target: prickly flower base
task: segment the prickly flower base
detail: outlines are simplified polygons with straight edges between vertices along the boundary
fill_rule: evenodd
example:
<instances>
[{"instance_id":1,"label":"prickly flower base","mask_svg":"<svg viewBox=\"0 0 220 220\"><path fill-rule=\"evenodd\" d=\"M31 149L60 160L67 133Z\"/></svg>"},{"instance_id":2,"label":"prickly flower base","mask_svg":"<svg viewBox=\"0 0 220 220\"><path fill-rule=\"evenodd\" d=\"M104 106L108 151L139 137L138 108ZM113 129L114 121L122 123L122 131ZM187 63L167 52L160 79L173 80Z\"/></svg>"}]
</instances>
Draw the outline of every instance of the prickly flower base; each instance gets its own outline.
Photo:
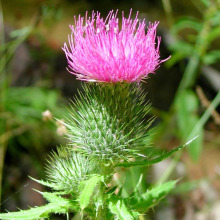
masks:
<instances>
[{"instance_id":1,"label":"prickly flower base","mask_svg":"<svg viewBox=\"0 0 220 220\"><path fill-rule=\"evenodd\" d=\"M80 95L80 99L76 99L72 107L71 118L66 125L69 130L68 136L71 144L77 148L77 150L86 155L100 160L106 164L115 164L123 159L126 160L138 154L137 148L144 147L144 141L147 136L147 128L150 123L142 123L148 111L148 105L143 105L145 98L138 85L125 83L109 84L104 83L102 84L91 83L84 86L84 91Z\"/></svg>"},{"instance_id":2,"label":"prickly flower base","mask_svg":"<svg viewBox=\"0 0 220 220\"><path fill-rule=\"evenodd\" d=\"M140 214L146 213L148 209L156 205L175 185L175 181L171 181L161 185L152 188L146 192L140 192L138 184L131 195L126 197L121 197L122 188L112 181L112 176L116 171L116 167L122 167L151 165L164 159L180 148L171 151L151 160L149 157L142 155L142 151L146 146L148 135L148 129L152 120L146 121L146 115L149 109L149 105L145 101L146 97L140 87L140 84L135 83L131 84L119 83L87 83L77 97L71 104L70 116L65 124L68 130L67 136L69 140L69 144L59 148L51 154L46 167L47 177L47 181L35 180L39 183L52 189L52 192L39 192L49 202L44 206L30 209L25 211L21 211L12 213L0 214L0 219L33 219L48 218L51 213L66 214L68 218L70 212L76 213L79 212L83 218L96 219L137 219Z\"/></svg>"}]
</instances>

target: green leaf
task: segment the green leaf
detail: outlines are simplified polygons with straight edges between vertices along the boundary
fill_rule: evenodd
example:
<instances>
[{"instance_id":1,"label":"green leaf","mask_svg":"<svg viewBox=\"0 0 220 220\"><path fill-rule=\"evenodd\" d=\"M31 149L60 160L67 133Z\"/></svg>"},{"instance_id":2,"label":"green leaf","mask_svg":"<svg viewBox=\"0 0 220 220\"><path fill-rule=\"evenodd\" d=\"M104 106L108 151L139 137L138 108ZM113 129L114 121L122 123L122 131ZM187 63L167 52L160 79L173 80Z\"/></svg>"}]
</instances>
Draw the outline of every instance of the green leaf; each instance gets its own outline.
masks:
<instances>
[{"instance_id":1,"label":"green leaf","mask_svg":"<svg viewBox=\"0 0 220 220\"><path fill-rule=\"evenodd\" d=\"M27 36L31 33L32 29L33 28L28 26L23 28L15 30L14 30L10 32L10 36L11 38L15 38L20 37Z\"/></svg>"},{"instance_id":2,"label":"green leaf","mask_svg":"<svg viewBox=\"0 0 220 220\"><path fill-rule=\"evenodd\" d=\"M194 161L198 161L199 158L201 154L203 146L203 128L199 128L197 131L197 132L199 135L198 134L197 138L191 145L188 149L189 153L191 157ZM197 120L196 119L195 124L199 121Z\"/></svg>"},{"instance_id":3,"label":"green leaf","mask_svg":"<svg viewBox=\"0 0 220 220\"><path fill-rule=\"evenodd\" d=\"M146 188L144 190L144 184L142 184L142 178L143 168L139 166L135 166L137 167L132 167L125 172L124 177L125 178L120 181L123 183L122 192L122 197L127 198L131 191L132 192L137 190L141 193L144 192ZM118 194L117 194L118 196L120 195Z\"/></svg>"},{"instance_id":4,"label":"green leaf","mask_svg":"<svg viewBox=\"0 0 220 220\"><path fill-rule=\"evenodd\" d=\"M38 180L30 176L31 179L44 186L49 187L53 189L57 188L56 187L56 185L47 181L42 180Z\"/></svg>"},{"instance_id":5,"label":"green leaf","mask_svg":"<svg viewBox=\"0 0 220 220\"><path fill-rule=\"evenodd\" d=\"M172 55L172 56L165 64L167 68L170 68L178 62L189 56L188 52L186 55L186 53L182 53L182 51L175 51Z\"/></svg>"},{"instance_id":6,"label":"green leaf","mask_svg":"<svg viewBox=\"0 0 220 220\"><path fill-rule=\"evenodd\" d=\"M130 220L137 219L139 215L139 213L134 211L129 210L129 209L126 204L124 200L114 195L115 196L111 196L109 200L109 208L112 213L116 215L118 219L125 220Z\"/></svg>"},{"instance_id":7,"label":"green leaf","mask_svg":"<svg viewBox=\"0 0 220 220\"><path fill-rule=\"evenodd\" d=\"M162 199L175 187L176 181L170 181L163 184L157 186L149 190L145 193L141 195L140 194L134 195L132 195L132 198L127 199L132 208L141 212L141 213L145 213L148 209L153 207L158 204L161 199Z\"/></svg>"},{"instance_id":8,"label":"green leaf","mask_svg":"<svg viewBox=\"0 0 220 220\"><path fill-rule=\"evenodd\" d=\"M180 53L185 55L185 56L193 54L192 53L192 52L194 49L193 45L190 44L186 42L182 41L178 41L173 44L169 46L169 49L173 51L178 51Z\"/></svg>"},{"instance_id":9,"label":"green leaf","mask_svg":"<svg viewBox=\"0 0 220 220\"><path fill-rule=\"evenodd\" d=\"M220 23L220 12L218 9L214 14L212 18L211 17L211 22L213 26L218 26Z\"/></svg>"},{"instance_id":10,"label":"green leaf","mask_svg":"<svg viewBox=\"0 0 220 220\"><path fill-rule=\"evenodd\" d=\"M97 185L101 182L102 178L101 176L95 175L92 177L88 180L87 180L84 188L81 194L80 193L79 202L81 209L83 209L87 207L90 201L92 195Z\"/></svg>"},{"instance_id":11,"label":"green leaf","mask_svg":"<svg viewBox=\"0 0 220 220\"><path fill-rule=\"evenodd\" d=\"M220 27L219 26L214 28L209 32L207 39L208 42L210 43L215 40L215 39L220 37ZM220 17L219 18L220 20Z\"/></svg>"},{"instance_id":12,"label":"green leaf","mask_svg":"<svg viewBox=\"0 0 220 220\"><path fill-rule=\"evenodd\" d=\"M58 101L59 95L57 91L53 90L49 90L41 88L33 87L14 87L7 90L6 96L7 100L5 108L8 111L15 115L20 120L25 123L31 124L36 123L36 120L42 119L42 112L48 109L52 111L53 115L59 115L63 112ZM35 96L35 99L31 98Z\"/></svg>"},{"instance_id":13,"label":"green leaf","mask_svg":"<svg viewBox=\"0 0 220 220\"><path fill-rule=\"evenodd\" d=\"M170 156L174 153L180 150L185 147L185 146L189 144L188 143L184 145L182 145L169 151L162 154L162 155L150 160L148 159L146 159L141 161L129 162L131 163L126 162L117 164L115 165L119 167L124 167L141 166L149 166L153 164L157 163L165 159Z\"/></svg>"},{"instance_id":14,"label":"green leaf","mask_svg":"<svg viewBox=\"0 0 220 220\"><path fill-rule=\"evenodd\" d=\"M36 190L38 192L43 195L43 197L51 203L48 204L40 207L32 208L28 210L23 210L16 212L12 212L8 213L0 214L0 219L4 220L7 219L11 219L18 220L16 219L24 220L28 219L29 220L33 219L34 220L42 218L48 218L50 213L59 214L63 214L67 213L71 210L72 211L79 211L79 209L76 204L76 202L62 197L54 193L44 192L40 192Z\"/></svg>"},{"instance_id":15,"label":"green leaf","mask_svg":"<svg viewBox=\"0 0 220 220\"><path fill-rule=\"evenodd\" d=\"M107 193L108 194L110 195L113 194L118 187L118 185L117 185L113 187L108 190Z\"/></svg>"},{"instance_id":16,"label":"green leaf","mask_svg":"<svg viewBox=\"0 0 220 220\"><path fill-rule=\"evenodd\" d=\"M169 46L169 49L173 51L172 57L166 62L166 66L169 68L173 66L174 64L183 59L191 56L194 50L194 49L193 45L183 41L178 41Z\"/></svg>"},{"instance_id":17,"label":"green leaf","mask_svg":"<svg viewBox=\"0 0 220 220\"><path fill-rule=\"evenodd\" d=\"M197 115L198 103L198 99L194 92L190 90L186 91L184 91L180 93L176 100L177 116L177 122L178 124L180 137L182 141L184 141L188 139L192 131L199 120L199 118ZM198 135L198 137L191 145L189 149L189 151L191 158L195 161L197 161L199 157L202 150L203 142L203 129L202 127L198 127L196 131L195 135Z\"/></svg>"},{"instance_id":18,"label":"green leaf","mask_svg":"<svg viewBox=\"0 0 220 220\"><path fill-rule=\"evenodd\" d=\"M183 195L197 188L198 188L199 184L200 184L201 180L194 180L196 181L192 181L184 182L182 183L177 185L175 188L175 189L172 190L172 194L180 195L181 194Z\"/></svg>"},{"instance_id":19,"label":"green leaf","mask_svg":"<svg viewBox=\"0 0 220 220\"><path fill-rule=\"evenodd\" d=\"M216 63L219 59L220 61L220 50L214 50L210 52L203 57L203 63L207 65L210 65Z\"/></svg>"},{"instance_id":20,"label":"green leaf","mask_svg":"<svg viewBox=\"0 0 220 220\"><path fill-rule=\"evenodd\" d=\"M71 200L66 198L61 197L60 193L58 192L53 193L49 192L41 192L37 190L34 190L40 193L48 202L56 204L60 204L60 206L63 206L67 208L72 210L76 210L78 211L80 210L78 206L77 207L77 202L75 200Z\"/></svg>"},{"instance_id":21,"label":"green leaf","mask_svg":"<svg viewBox=\"0 0 220 220\"><path fill-rule=\"evenodd\" d=\"M55 204L49 204L41 207L33 208L32 208L28 210L22 210L18 212L11 212L3 214L0 214L0 219L5 220L5 219L22 220L27 220L25 219L32 220L32 219L34 220L42 218L47 218L49 215L51 213L57 211L55 212L60 212L60 213L64 211L62 207L62 210L58 209L61 207L59 207Z\"/></svg>"},{"instance_id":22,"label":"green leaf","mask_svg":"<svg viewBox=\"0 0 220 220\"><path fill-rule=\"evenodd\" d=\"M172 32L173 34L177 34L180 31L184 29L189 28L194 30L198 32L202 29L202 24L198 21L197 21L192 18L185 17L183 18L182 18L174 24L172 28Z\"/></svg>"}]
</instances>

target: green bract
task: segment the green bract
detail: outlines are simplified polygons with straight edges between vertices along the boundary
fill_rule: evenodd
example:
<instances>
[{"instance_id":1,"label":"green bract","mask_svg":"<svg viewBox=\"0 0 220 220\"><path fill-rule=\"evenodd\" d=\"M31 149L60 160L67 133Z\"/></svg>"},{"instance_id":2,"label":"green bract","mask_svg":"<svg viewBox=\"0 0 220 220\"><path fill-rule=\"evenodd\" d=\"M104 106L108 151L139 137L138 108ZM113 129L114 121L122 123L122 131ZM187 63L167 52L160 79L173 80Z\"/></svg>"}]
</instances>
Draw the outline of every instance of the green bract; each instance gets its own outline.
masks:
<instances>
[{"instance_id":1,"label":"green bract","mask_svg":"<svg viewBox=\"0 0 220 220\"><path fill-rule=\"evenodd\" d=\"M92 162L86 157L80 154L73 151L70 151L62 147L57 149L57 153L53 152L51 156L50 155L51 160L49 162L48 160L47 169L47 178L51 188L55 190L62 191L68 193L77 193L79 190L80 183L88 179L90 175L95 173L96 171L94 163L90 163Z\"/></svg>"},{"instance_id":2,"label":"green bract","mask_svg":"<svg viewBox=\"0 0 220 220\"><path fill-rule=\"evenodd\" d=\"M109 160L112 162L116 162L122 159L127 160L131 157L137 154L137 148L144 147L144 141L147 136L147 129L151 123L144 122L145 117L149 109L149 104L144 104L145 96L142 92L138 84L118 83L114 84L87 83L83 88L84 92L79 92L79 97L76 98L72 106L71 116L66 125L69 131L68 136L72 145L78 147L77 150L79 150L83 153L92 157L97 157L101 160Z\"/></svg>"}]
</instances>

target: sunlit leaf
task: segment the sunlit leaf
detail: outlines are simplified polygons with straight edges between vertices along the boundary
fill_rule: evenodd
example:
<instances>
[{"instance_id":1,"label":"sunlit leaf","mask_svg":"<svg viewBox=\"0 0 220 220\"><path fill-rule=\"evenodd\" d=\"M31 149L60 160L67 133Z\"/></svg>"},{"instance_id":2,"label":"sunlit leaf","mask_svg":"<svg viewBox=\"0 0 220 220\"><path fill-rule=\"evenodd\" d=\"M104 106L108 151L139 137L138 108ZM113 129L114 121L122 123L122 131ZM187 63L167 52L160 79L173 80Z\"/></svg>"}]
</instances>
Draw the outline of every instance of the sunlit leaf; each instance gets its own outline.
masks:
<instances>
[{"instance_id":1,"label":"sunlit leaf","mask_svg":"<svg viewBox=\"0 0 220 220\"><path fill-rule=\"evenodd\" d=\"M49 187L53 189L56 187L55 184L51 183L47 181L42 180L38 180L32 177L30 177L31 179L35 181L44 186Z\"/></svg>"},{"instance_id":2,"label":"sunlit leaf","mask_svg":"<svg viewBox=\"0 0 220 220\"><path fill-rule=\"evenodd\" d=\"M153 207L158 204L161 199L162 199L175 187L176 181L171 181L164 183L153 188L149 190L145 193L141 195L140 194L134 195L132 195L132 198L128 199L129 203L132 207L133 209L137 210L142 213L145 213L148 209Z\"/></svg>"},{"instance_id":3,"label":"sunlit leaf","mask_svg":"<svg viewBox=\"0 0 220 220\"><path fill-rule=\"evenodd\" d=\"M182 145L180 146L162 154L162 155L157 157L153 159L146 159L138 161L127 163L129 162L127 162L116 164L116 166L123 167L141 166L149 166L153 164L157 163L165 159L170 156L174 153L182 149L182 148L186 146L187 145Z\"/></svg>"},{"instance_id":4,"label":"sunlit leaf","mask_svg":"<svg viewBox=\"0 0 220 220\"><path fill-rule=\"evenodd\" d=\"M139 213L128 208L124 200L116 196L111 196L109 200L109 208L112 213L118 218L116 219L125 220L132 220L137 219L137 218L139 215Z\"/></svg>"},{"instance_id":5,"label":"sunlit leaf","mask_svg":"<svg viewBox=\"0 0 220 220\"><path fill-rule=\"evenodd\" d=\"M64 214L70 212L68 211L73 211L78 209L75 204L74 202L56 195L53 193L41 192L41 193L48 201L52 202L44 206L28 209L30 210L21 210L17 212L11 212L0 214L0 219L4 220L8 219L19 220L34 220L44 218L48 218L50 213L60 214Z\"/></svg>"},{"instance_id":6,"label":"sunlit leaf","mask_svg":"<svg viewBox=\"0 0 220 220\"><path fill-rule=\"evenodd\" d=\"M30 208L32 209L16 212L11 212L3 214L0 214L0 219L4 220L8 219L19 220L34 220L42 218L47 218L51 212L55 211L61 211L57 205L53 204L49 204L41 207L34 208ZM62 210L63 212L63 207Z\"/></svg>"},{"instance_id":7,"label":"sunlit leaf","mask_svg":"<svg viewBox=\"0 0 220 220\"><path fill-rule=\"evenodd\" d=\"M87 180L84 188L82 192L79 197L79 202L81 209L83 209L87 207L91 199L93 193L96 187L101 181L101 176L95 175L92 177L88 180Z\"/></svg>"}]
</instances>

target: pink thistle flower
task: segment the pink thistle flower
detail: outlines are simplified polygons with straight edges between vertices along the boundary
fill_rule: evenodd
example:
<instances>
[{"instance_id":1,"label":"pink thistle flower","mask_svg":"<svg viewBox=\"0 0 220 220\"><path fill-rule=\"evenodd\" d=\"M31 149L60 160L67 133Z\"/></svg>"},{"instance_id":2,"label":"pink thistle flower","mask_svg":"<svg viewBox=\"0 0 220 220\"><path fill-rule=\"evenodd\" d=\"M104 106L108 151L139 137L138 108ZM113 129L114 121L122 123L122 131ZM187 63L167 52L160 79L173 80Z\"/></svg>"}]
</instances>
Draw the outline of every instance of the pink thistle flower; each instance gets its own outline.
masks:
<instances>
[{"instance_id":1,"label":"pink thistle flower","mask_svg":"<svg viewBox=\"0 0 220 220\"><path fill-rule=\"evenodd\" d=\"M131 19L132 10L131 10L128 18L124 18L124 12L122 12L122 21L119 27L119 19L112 9L105 20L101 17L99 12L95 13L93 11L91 19L86 12L85 19L79 15L78 20L74 16L75 26L70 26L72 33L69 37L69 48L65 42L63 49L66 55L68 63L68 71L78 77L78 79L87 81L108 82L130 82L139 81L146 78L149 73L154 73L155 71L164 60L160 60L159 49L161 38L157 36L157 46L156 43L156 29L159 22L149 23L146 35L145 30L146 27L145 20L141 21L138 18L138 11L134 20Z\"/></svg>"}]
</instances>

